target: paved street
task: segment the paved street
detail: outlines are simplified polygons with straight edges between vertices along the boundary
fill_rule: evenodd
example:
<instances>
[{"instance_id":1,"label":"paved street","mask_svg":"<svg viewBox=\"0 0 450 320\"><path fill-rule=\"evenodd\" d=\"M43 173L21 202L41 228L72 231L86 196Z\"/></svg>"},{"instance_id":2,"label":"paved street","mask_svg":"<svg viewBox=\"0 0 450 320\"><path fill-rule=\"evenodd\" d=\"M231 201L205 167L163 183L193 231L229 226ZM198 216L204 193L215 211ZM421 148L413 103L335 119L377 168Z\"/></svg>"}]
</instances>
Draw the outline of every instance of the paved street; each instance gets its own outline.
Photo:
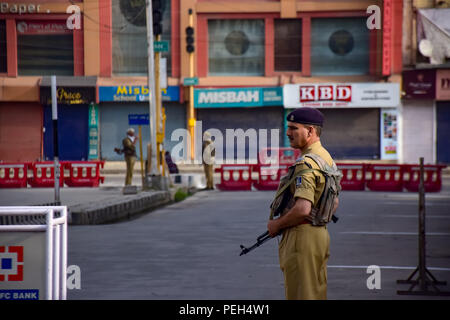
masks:
<instances>
[{"instance_id":1,"label":"paved street","mask_svg":"<svg viewBox=\"0 0 450 320\"><path fill-rule=\"evenodd\" d=\"M270 241L249 254L239 258L239 244L251 245L259 234L265 231L268 208L273 192L214 192L199 192L186 200L149 213L133 220L114 224L91 226L70 226L69 231L69 265L79 265L82 275L81 290L69 290L68 299L284 299L282 275L278 265L277 240ZM395 290L406 290L409 285L397 285L396 280L405 279L413 272L418 263L418 205L417 194L373 192L343 192L338 213L340 221L329 226L331 238L331 254L328 270L328 299L428 299L428 297L398 296ZM450 192L446 190L440 193L427 195L427 266L436 279L450 282ZM369 265L381 266L381 289L368 290L366 283L369 276L366 271ZM450 291L449 284L439 289Z\"/></svg>"}]
</instances>

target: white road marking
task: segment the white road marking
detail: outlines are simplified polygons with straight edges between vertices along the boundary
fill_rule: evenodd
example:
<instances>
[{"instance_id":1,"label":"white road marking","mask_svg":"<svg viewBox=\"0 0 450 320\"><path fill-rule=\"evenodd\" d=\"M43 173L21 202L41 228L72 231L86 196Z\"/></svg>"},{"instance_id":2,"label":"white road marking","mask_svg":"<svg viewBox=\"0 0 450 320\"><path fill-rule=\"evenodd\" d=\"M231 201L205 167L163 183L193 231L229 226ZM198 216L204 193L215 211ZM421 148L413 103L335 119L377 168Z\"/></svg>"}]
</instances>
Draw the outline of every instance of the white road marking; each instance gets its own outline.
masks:
<instances>
[{"instance_id":1,"label":"white road marking","mask_svg":"<svg viewBox=\"0 0 450 320\"><path fill-rule=\"evenodd\" d=\"M354 269L366 269L370 266L347 265L329 265L326 267L331 268ZM414 270L418 267L406 266L379 266L381 270L382 269L405 270ZM450 271L450 268L438 267L427 267L428 270L433 271Z\"/></svg>"},{"instance_id":2,"label":"white road marking","mask_svg":"<svg viewBox=\"0 0 450 320\"><path fill-rule=\"evenodd\" d=\"M327 268L338 269L361 269L368 270L366 269L370 266L368 264L367 266L361 265L328 265ZM395 270L414 270L418 267L410 266L380 266L379 265L380 269ZM428 267L426 268L430 271L443 271L450 272L450 268L440 267ZM281 267L277 264L265 264L264 267Z\"/></svg>"},{"instance_id":3,"label":"white road marking","mask_svg":"<svg viewBox=\"0 0 450 320\"><path fill-rule=\"evenodd\" d=\"M348 232L340 232L340 234L351 234L370 235L411 235L416 236L419 234L416 232L385 232L373 231L375 232L369 231L350 231ZM425 236L450 236L450 233L449 233L448 233L427 232Z\"/></svg>"}]
</instances>

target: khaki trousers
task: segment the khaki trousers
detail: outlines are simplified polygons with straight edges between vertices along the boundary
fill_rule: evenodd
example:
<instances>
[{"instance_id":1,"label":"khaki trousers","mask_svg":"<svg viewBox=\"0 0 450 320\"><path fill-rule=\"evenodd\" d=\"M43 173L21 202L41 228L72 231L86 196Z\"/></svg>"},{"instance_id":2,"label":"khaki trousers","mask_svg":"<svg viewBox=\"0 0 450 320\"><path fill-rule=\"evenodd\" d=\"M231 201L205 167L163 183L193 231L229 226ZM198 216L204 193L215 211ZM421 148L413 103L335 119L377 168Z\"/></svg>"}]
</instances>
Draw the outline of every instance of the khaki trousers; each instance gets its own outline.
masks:
<instances>
[{"instance_id":1,"label":"khaki trousers","mask_svg":"<svg viewBox=\"0 0 450 320\"><path fill-rule=\"evenodd\" d=\"M213 165L205 164L203 164L206 180L206 188L211 189L215 188L214 187L213 176Z\"/></svg>"},{"instance_id":2,"label":"khaki trousers","mask_svg":"<svg viewBox=\"0 0 450 320\"><path fill-rule=\"evenodd\" d=\"M133 171L136 160L136 157L132 156L127 156L126 158L125 156L126 166L126 174L125 185L131 185L132 183Z\"/></svg>"},{"instance_id":3,"label":"khaki trousers","mask_svg":"<svg viewBox=\"0 0 450 320\"><path fill-rule=\"evenodd\" d=\"M283 237L279 245L279 252L280 266L284 276L285 291L286 299L291 300L327 300L327 262L329 255L329 234L326 226L320 227L316 227L309 224L304 224L290 228L284 232Z\"/></svg>"}]
</instances>

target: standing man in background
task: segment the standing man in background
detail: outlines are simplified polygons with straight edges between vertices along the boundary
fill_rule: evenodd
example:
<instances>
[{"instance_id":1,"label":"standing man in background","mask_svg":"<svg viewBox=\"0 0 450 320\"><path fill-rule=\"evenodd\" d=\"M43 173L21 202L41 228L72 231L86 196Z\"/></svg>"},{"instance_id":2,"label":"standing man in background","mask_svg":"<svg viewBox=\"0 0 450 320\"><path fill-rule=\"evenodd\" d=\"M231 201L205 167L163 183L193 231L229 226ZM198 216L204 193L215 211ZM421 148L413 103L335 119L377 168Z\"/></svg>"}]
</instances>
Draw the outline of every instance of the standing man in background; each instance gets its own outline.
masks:
<instances>
[{"instance_id":1,"label":"standing man in background","mask_svg":"<svg viewBox=\"0 0 450 320\"><path fill-rule=\"evenodd\" d=\"M203 136L204 140L202 147L202 160L205 174L206 182L206 190L214 190L213 172L213 168L215 159L215 149L213 143L211 139L211 134L206 131Z\"/></svg>"},{"instance_id":2,"label":"standing man in background","mask_svg":"<svg viewBox=\"0 0 450 320\"><path fill-rule=\"evenodd\" d=\"M122 143L123 147L123 151L126 163L126 171L125 186L131 185L132 181L133 171L136 160L136 148L135 146L139 138L135 136L135 131L132 127L127 130L127 136L123 139Z\"/></svg>"}]
</instances>

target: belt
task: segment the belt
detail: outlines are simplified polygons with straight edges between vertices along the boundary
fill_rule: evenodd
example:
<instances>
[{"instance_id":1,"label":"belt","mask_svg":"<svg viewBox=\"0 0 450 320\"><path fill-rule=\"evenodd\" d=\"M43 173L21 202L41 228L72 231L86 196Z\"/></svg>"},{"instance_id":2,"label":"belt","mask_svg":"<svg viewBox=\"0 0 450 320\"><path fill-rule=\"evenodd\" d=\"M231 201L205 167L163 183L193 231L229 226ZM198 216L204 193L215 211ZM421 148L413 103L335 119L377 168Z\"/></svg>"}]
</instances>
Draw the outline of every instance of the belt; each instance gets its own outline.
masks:
<instances>
[{"instance_id":1,"label":"belt","mask_svg":"<svg viewBox=\"0 0 450 320\"><path fill-rule=\"evenodd\" d=\"M302 221L299 225L307 224L311 224L312 223L308 220L306 219Z\"/></svg>"}]
</instances>

